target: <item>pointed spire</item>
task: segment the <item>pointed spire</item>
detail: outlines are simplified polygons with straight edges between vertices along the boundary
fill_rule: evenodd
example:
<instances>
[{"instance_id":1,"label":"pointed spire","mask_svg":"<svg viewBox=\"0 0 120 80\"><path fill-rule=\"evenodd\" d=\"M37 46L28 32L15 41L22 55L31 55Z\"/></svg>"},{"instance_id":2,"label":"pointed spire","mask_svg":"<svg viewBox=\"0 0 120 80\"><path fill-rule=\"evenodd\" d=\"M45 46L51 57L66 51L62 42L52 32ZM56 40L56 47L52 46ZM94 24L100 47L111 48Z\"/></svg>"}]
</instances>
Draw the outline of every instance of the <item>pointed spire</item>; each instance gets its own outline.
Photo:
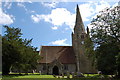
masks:
<instances>
[{"instance_id":1,"label":"pointed spire","mask_svg":"<svg viewBox=\"0 0 120 80\"><path fill-rule=\"evenodd\" d=\"M78 4L77 3L76 14L76 25L77 23L78 22L79 22L81 17Z\"/></svg>"},{"instance_id":2,"label":"pointed spire","mask_svg":"<svg viewBox=\"0 0 120 80\"><path fill-rule=\"evenodd\" d=\"M79 9L79 7L77 3L77 12Z\"/></svg>"},{"instance_id":3,"label":"pointed spire","mask_svg":"<svg viewBox=\"0 0 120 80\"><path fill-rule=\"evenodd\" d=\"M78 4L77 3L76 14L76 18L75 27L80 27L78 28L83 30L81 31L85 31L84 26L80 12Z\"/></svg>"}]
</instances>

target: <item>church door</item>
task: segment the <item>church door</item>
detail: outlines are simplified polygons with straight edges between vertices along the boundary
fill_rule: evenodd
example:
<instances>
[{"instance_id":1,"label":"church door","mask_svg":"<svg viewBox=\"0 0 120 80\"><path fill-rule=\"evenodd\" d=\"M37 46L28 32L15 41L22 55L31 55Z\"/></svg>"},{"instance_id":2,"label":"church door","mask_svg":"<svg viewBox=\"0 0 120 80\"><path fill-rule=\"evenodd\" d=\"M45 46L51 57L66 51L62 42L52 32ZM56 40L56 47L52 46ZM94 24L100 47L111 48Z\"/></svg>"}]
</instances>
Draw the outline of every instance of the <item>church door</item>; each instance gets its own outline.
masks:
<instances>
[{"instance_id":1,"label":"church door","mask_svg":"<svg viewBox=\"0 0 120 80\"><path fill-rule=\"evenodd\" d=\"M55 75L59 75L59 70L57 66L54 66L53 69L53 74Z\"/></svg>"}]
</instances>

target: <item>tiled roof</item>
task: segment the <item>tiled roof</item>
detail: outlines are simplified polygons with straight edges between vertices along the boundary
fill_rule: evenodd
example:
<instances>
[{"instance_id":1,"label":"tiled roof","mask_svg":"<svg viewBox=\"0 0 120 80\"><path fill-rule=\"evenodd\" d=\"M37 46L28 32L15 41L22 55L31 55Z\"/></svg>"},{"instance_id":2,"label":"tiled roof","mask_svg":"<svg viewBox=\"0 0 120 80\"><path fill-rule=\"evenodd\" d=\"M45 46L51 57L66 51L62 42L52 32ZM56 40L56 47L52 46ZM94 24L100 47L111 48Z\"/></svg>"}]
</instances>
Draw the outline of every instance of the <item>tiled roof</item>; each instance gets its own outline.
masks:
<instances>
[{"instance_id":1,"label":"tiled roof","mask_svg":"<svg viewBox=\"0 0 120 80\"><path fill-rule=\"evenodd\" d=\"M71 63L75 63L76 62L75 59L75 54L73 50L73 47L71 46L42 46L40 52L40 56L43 58L38 62L41 63L50 63L54 61L56 59L60 62L66 64Z\"/></svg>"}]
</instances>

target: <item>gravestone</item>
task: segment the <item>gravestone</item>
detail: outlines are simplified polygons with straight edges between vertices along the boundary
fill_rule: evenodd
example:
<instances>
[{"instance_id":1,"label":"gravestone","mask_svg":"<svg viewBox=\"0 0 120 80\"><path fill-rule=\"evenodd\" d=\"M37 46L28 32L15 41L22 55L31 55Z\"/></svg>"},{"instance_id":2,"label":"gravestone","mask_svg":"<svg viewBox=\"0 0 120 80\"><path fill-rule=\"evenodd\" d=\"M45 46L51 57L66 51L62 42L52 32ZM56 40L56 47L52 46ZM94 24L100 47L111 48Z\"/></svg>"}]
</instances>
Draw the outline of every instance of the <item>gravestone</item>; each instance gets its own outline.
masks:
<instances>
[{"instance_id":1,"label":"gravestone","mask_svg":"<svg viewBox=\"0 0 120 80\"><path fill-rule=\"evenodd\" d=\"M75 73L74 72L70 73L72 74L72 78L76 77L75 76Z\"/></svg>"},{"instance_id":2,"label":"gravestone","mask_svg":"<svg viewBox=\"0 0 120 80\"><path fill-rule=\"evenodd\" d=\"M41 75L41 71L39 71L40 76Z\"/></svg>"},{"instance_id":3,"label":"gravestone","mask_svg":"<svg viewBox=\"0 0 120 80\"><path fill-rule=\"evenodd\" d=\"M64 73L62 73L62 78L64 78Z\"/></svg>"},{"instance_id":4,"label":"gravestone","mask_svg":"<svg viewBox=\"0 0 120 80\"><path fill-rule=\"evenodd\" d=\"M67 78L70 78L70 74L67 70Z\"/></svg>"},{"instance_id":5,"label":"gravestone","mask_svg":"<svg viewBox=\"0 0 120 80\"><path fill-rule=\"evenodd\" d=\"M77 72L76 78L77 77L84 77L84 76L81 72Z\"/></svg>"}]
</instances>

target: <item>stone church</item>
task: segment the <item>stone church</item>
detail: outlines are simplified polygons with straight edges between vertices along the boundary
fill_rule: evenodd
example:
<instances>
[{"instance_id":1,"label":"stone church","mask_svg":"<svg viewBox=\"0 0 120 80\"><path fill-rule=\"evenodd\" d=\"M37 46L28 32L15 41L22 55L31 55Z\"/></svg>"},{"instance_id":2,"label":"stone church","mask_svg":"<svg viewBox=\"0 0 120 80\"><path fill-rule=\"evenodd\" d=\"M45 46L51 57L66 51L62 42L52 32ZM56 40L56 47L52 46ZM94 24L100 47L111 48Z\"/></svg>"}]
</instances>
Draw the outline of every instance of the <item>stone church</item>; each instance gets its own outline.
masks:
<instances>
[{"instance_id":1,"label":"stone church","mask_svg":"<svg viewBox=\"0 0 120 80\"><path fill-rule=\"evenodd\" d=\"M76 15L76 20L74 28L74 32L72 32L72 46L41 46L40 52L39 53L41 57L41 60L37 62L39 62L38 68L37 66L37 71L39 71L43 74L56 74L56 75L68 72L73 72L90 73L96 73L96 71L94 67L92 66L91 62L88 57L84 54L84 41L87 36L89 32L88 27L87 30L87 34L85 31L84 25L82 19L79 9L78 5L77 4Z\"/></svg>"}]
</instances>

